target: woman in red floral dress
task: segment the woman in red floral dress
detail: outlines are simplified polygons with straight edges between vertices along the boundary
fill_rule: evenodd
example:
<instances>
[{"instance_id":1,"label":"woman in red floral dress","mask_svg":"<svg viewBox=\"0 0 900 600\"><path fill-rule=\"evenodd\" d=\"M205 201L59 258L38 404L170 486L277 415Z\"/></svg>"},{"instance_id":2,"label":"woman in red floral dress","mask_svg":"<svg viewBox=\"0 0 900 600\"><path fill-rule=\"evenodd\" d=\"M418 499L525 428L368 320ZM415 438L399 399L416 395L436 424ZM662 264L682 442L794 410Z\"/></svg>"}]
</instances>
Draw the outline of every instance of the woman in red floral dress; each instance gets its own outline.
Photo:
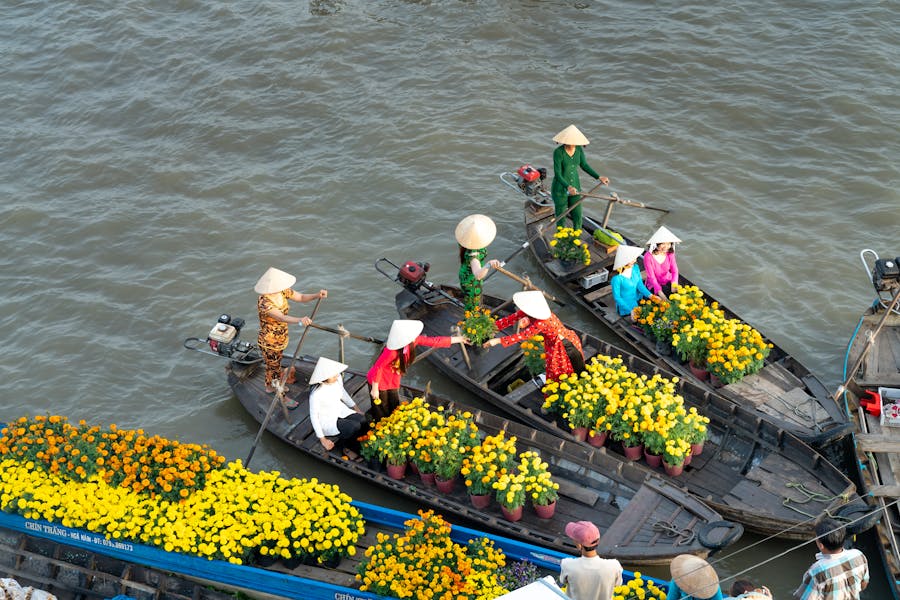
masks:
<instances>
[{"instance_id":1,"label":"woman in red floral dress","mask_svg":"<svg viewBox=\"0 0 900 600\"><path fill-rule=\"evenodd\" d=\"M518 309L515 313L497 320L497 327L501 331L521 320L524 328L517 333L488 340L484 343L485 347L501 344L505 347L524 341L538 334L543 334L546 359L546 373L547 381L557 380L560 376L582 370L584 366L583 352L580 340L574 332L566 328L552 312L540 291L524 291L514 294L513 301ZM570 346L568 353L566 345Z\"/></svg>"}]
</instances>

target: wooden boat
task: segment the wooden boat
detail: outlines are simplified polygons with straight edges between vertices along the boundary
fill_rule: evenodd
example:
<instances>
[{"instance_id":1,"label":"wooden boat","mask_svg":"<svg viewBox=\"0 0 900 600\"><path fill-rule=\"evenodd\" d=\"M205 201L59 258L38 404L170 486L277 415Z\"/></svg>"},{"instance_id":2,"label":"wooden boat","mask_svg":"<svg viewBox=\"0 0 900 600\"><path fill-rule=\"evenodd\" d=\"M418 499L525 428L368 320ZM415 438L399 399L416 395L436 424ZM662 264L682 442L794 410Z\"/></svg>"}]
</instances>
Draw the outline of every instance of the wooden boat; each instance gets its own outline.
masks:
<instances>
[{"instance_id":1,"label":"wooden boat","mask_svg":"<svg viewBox=\"0 0 900 600\"><path fill-rule=\"evenodd\" d=\"M187 556L129 542L108 539L96 533L0 512L0 576L14 579L23 587L28 586L51 593L61 600L109 598L122 594L137 600L233 600L238 592L288 598L319 600L357 600L385 598L376 594L360 591L353 575L366 548L377 540L378 534L393 534L403 531L405 521L415 517L410 514L360 502L353 502L366 520L366 534L361 540L356 557L346 559L335 569L303 565L291 569L279 563L269 568L238 565L223 561ZM528 561L547 573L558 573L560 561L569 555L530 544L454 525L450 536L456 543L465 544L472 539L487 537L511 560ZM624 578L629 581L634 574L626 571Z\"/></svg>"},{"instance_id":2,"label":"wooden boat","mask_svg":"<svg viewBox=\"0 0 900 600\"><path fill-rule=\"evenodd\" d=\"M791 539L808 539L813 533L812 518L827 511L833 514L866 505L856 496L853 483L818 453L786 431L697 384L682 378L677 385L686 403L711 419L707 449L693 459L682 475L670 479L674 485L683 486L728 519L739 522L751 531ZM576 441L568 427L540 410L543 398L538 381L533 380L524 364L522 349L518 344L504 348L499 345L485 352L469 348L470 369L458 347L436 350L428 357L439 370L498 408L527 424L588 448L587 443ZM459 289L447 286L413 289L406 288L395 297L398 311L403 318L422 320L425 324L425 335L445 335L462 317ZM586 359L596 355L621 356L626 366L634 372L650 376L662 372L659 366L645 361L595 337L572 328L581 337ZM496 309L495 314L508 314L501 299L483 296L483 305ZM602 453L622 457L619 444Z\"/></svg>"},{"instance_id":3,"label":"wooden boat","mask_svg":"<svg viewBox=\"0 0 900 600\"><path fill-rule=\"evenodd\" d=\"M843 369L844 383L841 387L849 413L857 421L859 434L855 435L856 465L864 489L875 501L881 512L882 518L878 525L878 547L889 572L894 598L900 598L900 513L897 505L900 494L900 420L893 419L891 411L881 410L883 404L900 403L900 278L886 279L878 274L877 268L870 269L869 261L877 267L878 257L874 250L862 250L860 256L878 295L870 306L864 311L848 344ZM869 411L868 407L874 405L879 409Z\"/></svg>"},{"instance_id":4,"label":"wooden boat","mask_svg":"<svg viewBox=\"0 0 900 600\"><path fill-rule=\"evenodd\" d=\"M582 238L591 250L591 263L587 267L579 263L569 268L551 255L549 241L555 232L553 225L554 209L547 196L536 193L526 197L524 204L525 232L532 252L548 275L574 299L618 335L632 350L664 368L711 390L711 385L696 378L687 364L681 362L666 348L660 348L627 318L618 316L611 292L612 267L615 255L614 247L601 244L593 239L594 232L605 225L585 215ZM822 382L795 358L778 345L767 339L774 346L761 372L715 390L719 394L745 408L752 408L763 418L814 446L822 447L848 434L852 427L842 406L835 402ZM500 179L515 189L524 192L514 181L514 174L504 173ZM739 318L720 301L704 292L710 302L716 301L729 318ZM681 285L697 285L681 274ZM636 243L625 238L629 244L641 246L642 242Z\"/></svg>"},{"instance_id":5,"label":"wooden boat","mask_svg":"<svg viewBox=\"0 0 900 600\"><path fill-rule=\"evenodd\" d=\"M458 484L452 494L444 494L409 473L401 481L388 477L381 467L361 461L345 460L338 453L324 451L311 426L308 414L308 391L295 395L301 406L290 412L287 421L281 410L276 410L267 425L268 431L307 454L379 486L448 514L475 522L488 529L562 552L575 553L576 548L564 534L564 525L571 520L588 520L597 524L603 534L599 550L602 555L616 558L627 565L666 564L676 555L687 552L702 556L735 540L740 532L713 510L681 488L612 456L456 402L430 395L427 401L433 406L471 412L480 431L490 436L501 430L517 437L517 451L535 450L548 462L555 481L560 484L560 496L553 519L541 519L528 510L519 522L506 521L497 509L475 509L468 499L463 486ZM260 422L264 421L273 396L265 393L263 370L259 365L231 363L226 368L230 386L246 410ZM345 387L363 411L371 408L365 374L347 370L344 379ZM294 388L304 388L318 359L304 356L296 362L297 380ZM421 390L406 388L402 391L407 398L424 395Z\"/></svg>"}]
</instances>

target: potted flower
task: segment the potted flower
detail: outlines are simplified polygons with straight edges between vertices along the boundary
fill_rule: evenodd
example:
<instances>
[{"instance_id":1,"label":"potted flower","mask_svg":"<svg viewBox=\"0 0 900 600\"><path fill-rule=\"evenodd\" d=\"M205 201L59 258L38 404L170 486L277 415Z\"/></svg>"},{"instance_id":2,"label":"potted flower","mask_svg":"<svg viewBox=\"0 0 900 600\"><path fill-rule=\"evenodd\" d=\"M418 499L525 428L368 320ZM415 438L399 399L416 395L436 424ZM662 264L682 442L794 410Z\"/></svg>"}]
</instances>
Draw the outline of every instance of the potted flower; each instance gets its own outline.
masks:
<instances>
[{"instance_id":1,"label":"potted flower","mask_svg":"<svg viewBox=\"0 0 900 600\"><path fill-rule=\"evenodd\" d=\"M444 426L434 433L437 446L433 455L433 460L436 482L440 490L447 492L452 490L453 483L460 472L465 458L470 453L472 446L479 446L479 436L477 428L473 422L469 413L449 415Z\"/></svg>"},{"instance_id":2,"label":"potted flower","mask_svg":"<svg viewBox=\"0 0 900 600\"><path fill-rule=\"evenodd\" d=\"M684 420L683 436L691 446L691 451L693 456L701 454L705 442L708 437L708 426L710 419L703 415L698 413L695 407L691 407L688 412Z\"/></svg>"},{"instance_id":3,"label":"potted flower","mask_svg":"<svg viewBox=\"0 0 900 600\"><path fill-rule=\"evenodd\" d=\"M691 455L691 445L686 439L679 437L670 437L666 442L663 452L663 462L667 475L676 476L682 474L684 463L686 458Z\"/></svg>"},{"instance_id":4,"label":"potted flower","mask_svg":"<svg viewBox=\"0 0 900 600\"><path fill-rule=\"evenodd\" d=\"M657 342L656 349L661 353L667 355L671 353L672 349L673 324L669 316L671 309L671 303L654 295L647 299L642 299L634 310L635 321L642 329L647 336Z\"/></svg>"},{"instance_id":5,"label":"potted flower","mask_svg":"<svg viewBox=\"0 0 900 600\"><path fill-rule=\"evenodd\" d=\"M568 227L558 227L556 232L553 238L550 242L550 248L552 256L565 264L573 264L579 261L585 265L590 265L590 251L586 244L581 240L582 230Z\"/></svg>"},{"instance_id":6,"label":"potted flower","mask_svg":"<svg viewBox=\"0 0 900 600\"><path fill-rule=\"evenodd\" d=\"M737 319L722 320L718 329L710 336L710 348L707 359L707 368L721 386L737 382L746 375L756 373L762 368L772 346L766 342L757 330Z\"/></svg>"},{"instance_id":7,"label":"potted flower","mask_svg":"<svg viewBox=\"0 0 900 600\"><path fill-rule=\"evenodd\" d=\"M492 484L492 487L495 492L496 498L506 519L514 522L520 520L522 516L525 499L526 489L526 478L524 474L518 470L511 472L506 471L502 472Z\"/></svg>"},{"instance_id":8,"label":"potted flower","mask_svg":"<svg viewBox=\"0 0 900 600\"><path fill-rule=\"evenodd\" d=\"M543 343L544 339L543 335L538 334L522 342L520 346L523 352L524 363L532 378L536 377L545 371L546 366L545 363L546 356Z\"/></svg>"},{"instance_id":9,"label":"potted flower","mask_svg":"<svg viewBox=\"0 0 900 600\"><path fill-rule=\"evenodd\" d=\"M626 584L616 586L613 591L613 597L617 600L662 600L666 598L667 590L659 588L652 580L645 580L640 572L635 571L632 579Z\"/></svg>"},{"instance_id":10,"label":"potted flower","mask_svg":"<svg viewBox=\"0 0 900 600\"><path fill-rule=\"evenodd\" d=\"M540 518L550 519L554 513L558 496L559 484L553 481L546 462L542 461L539 455L532 451L525 451L520 456L519 472L525 477L525 493L531 500L536 513Z\"/></svg>"},{"instance_id":11,"label":"potted flower","mask_svg":"<svg viewBox=\"0 0 900 600\"><path fill-rule=\"evenodd\" d=\"M503 430L494 435L486 437L480 445L474 446L464 459L460 472L464 477L467 490L477 508L484 508L487 502L484 497L489 495L494 491L493 484L501 474L509 472L514 465L516 460L515 437L507 439Z\"/></svg>"},{"instance_id":12,"label":"potted flower","mask_svg":"<svg viewBox=\"0 0 900 600\"><path fill-rule=\"evenodd\" d=\"M460 328L461 334L467 338L472 344L474 348L480 348L483 343L494 336L498 331L495 318L492 315L490 309L482 307L476 307L472 309L465 311L463 320L458 322Z\"/></svg>"},{"instance_id":13,"label":"potted flower","mask_svg":"<svg viewBox=\"0 0 900 600\"><path fill-rule=\"evenodd\" d=\"M592 382L588 377L582 378L577 374L562 375L557 381L548 382L542 389L545 396L545 402L543 406L549 411L560 415L564 422L572 431L572 435L581 441L585 440L588 432L588 428L595 423L594 413L599 409L592 386Z\"/></svg>"}]
</instances>

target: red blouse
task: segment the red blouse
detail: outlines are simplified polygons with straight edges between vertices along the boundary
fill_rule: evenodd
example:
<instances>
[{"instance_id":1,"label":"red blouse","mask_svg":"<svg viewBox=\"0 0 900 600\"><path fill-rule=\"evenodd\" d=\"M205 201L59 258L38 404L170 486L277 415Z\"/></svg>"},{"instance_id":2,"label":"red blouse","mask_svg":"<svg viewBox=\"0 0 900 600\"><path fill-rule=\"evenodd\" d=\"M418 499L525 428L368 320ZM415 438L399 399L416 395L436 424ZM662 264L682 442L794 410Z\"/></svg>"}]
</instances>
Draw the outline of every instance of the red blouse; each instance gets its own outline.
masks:
<instances>
[{"instance_id":1,"label":"red blouse","mask_svg":"<svg viewBox=\"0 0 900 600\"><path fill-rule=\"evenodd\" d=\"M391 350L385 347L367 374L367 380L370 385L377 382L380 391L400 388L401 375L399 371L399 354L401 350L408 358L412 344L434 347L449 347L451 338L446 336L431 337L423 336L418 336L413 343L399 350Z\"/></svg>"},{"instance_id":2,"label":"red blouse","mask_svg":"<svg viewBox=\"0 0 900 600\"><path fill-rule=\"evenodd\" d=\"M546 373L548 381L558 379L560 375L575 372L562 343L564 339L569 340L579 351L583 352L581 342L576 333L567 329L555 315L551 314L549 318L544 320L539 320L529 317L531 322L529 326L518 333L499 338L501 343L505 347L524 341L540 333L544 338L544 348L546 356ZM497 320L497 327L501 330L512 325L522 318L528 316L522 311L518 311L510 315Z\"/></svg>"}]
</instances>

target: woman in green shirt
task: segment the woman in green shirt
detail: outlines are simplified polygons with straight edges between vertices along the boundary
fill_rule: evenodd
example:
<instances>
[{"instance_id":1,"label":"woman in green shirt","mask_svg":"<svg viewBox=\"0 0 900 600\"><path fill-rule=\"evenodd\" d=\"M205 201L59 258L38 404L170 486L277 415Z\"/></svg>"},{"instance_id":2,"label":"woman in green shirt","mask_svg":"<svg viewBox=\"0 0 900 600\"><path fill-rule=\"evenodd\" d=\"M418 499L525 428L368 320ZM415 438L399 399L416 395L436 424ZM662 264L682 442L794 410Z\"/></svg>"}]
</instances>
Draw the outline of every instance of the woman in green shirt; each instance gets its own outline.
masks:
<instances>
[{"instance_id":1,"label":"woman in green shirt","mask_svg":"<svg viewBox=\"0 0 900 600\"><path fill-rule=\"evenodd\" d=\"M491 267L496 268L500 265L500 261L493 259L485 263L487 252L487 247L493 240L496 234L496 227L494 223L489 217L479 214L474 214L466 217L459 223L455 231L455 236L459 245L459 257L460 261L459 274L460 287L464 295L465 310L469 311L480 306L482 293L482 281L489 271Z\"/></svg>"},{"instance_id":2,"label":"woman in green shirt","mask_svg":"<svg viewBox=\"0 0 900 600\"><path fill-rule=\"evenodd\" d=\"M609 181L608 177L601 177L586 161L582 147L590 142L574 124L555 135L553 140L561 145L554 150L553 157L554 178L552 182L551 193L554 203L557 226L563 226L561 215L570 207L582 198L578 194L580 187L578 168L582 169L591 176L598 179L601 184L608 185ZM574 229L578 230L582 229L582 208L579 203L570 213Z\"/></svg>"}]
</instances>

